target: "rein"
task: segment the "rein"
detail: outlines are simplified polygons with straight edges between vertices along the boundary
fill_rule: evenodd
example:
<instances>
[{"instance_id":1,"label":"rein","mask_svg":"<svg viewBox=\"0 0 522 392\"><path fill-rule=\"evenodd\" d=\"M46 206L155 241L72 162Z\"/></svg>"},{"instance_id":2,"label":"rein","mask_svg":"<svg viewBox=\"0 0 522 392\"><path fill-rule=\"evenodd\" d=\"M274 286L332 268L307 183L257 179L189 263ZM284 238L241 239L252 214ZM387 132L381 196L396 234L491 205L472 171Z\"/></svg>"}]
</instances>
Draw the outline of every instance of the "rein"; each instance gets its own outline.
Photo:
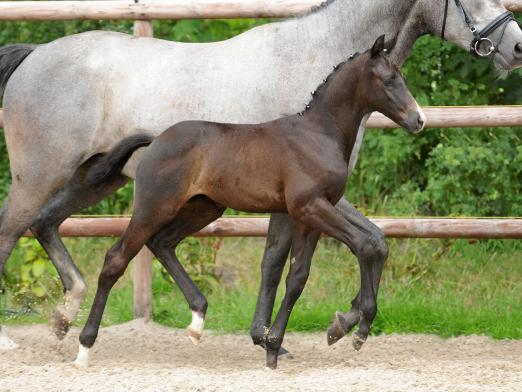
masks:
<instances>
[{"instance_id":1,"label":"rein","mask_svg":"<svg viewBox=\"0 0 522 392\"><path fill-rule=\"evenodd\" d=\"M473 23L469 13L466 10L460 0L454 0L457 7L462 13L464 20L474 37L470 44L470 52L476 56L485 58L489 57L498 51L498 46L501 42L508 24L510 22L515 20L514 14L509 11L504 12L496 18L480 31L476 27ZM445 33L447 21L449 4L449 0L446 0L441 37L445 40ZM489 36L502 26L502 31L497 44L493 43ZM487 44L487 50L483 51L481 48L482 44Z\"/></svg>"}]
</instances>

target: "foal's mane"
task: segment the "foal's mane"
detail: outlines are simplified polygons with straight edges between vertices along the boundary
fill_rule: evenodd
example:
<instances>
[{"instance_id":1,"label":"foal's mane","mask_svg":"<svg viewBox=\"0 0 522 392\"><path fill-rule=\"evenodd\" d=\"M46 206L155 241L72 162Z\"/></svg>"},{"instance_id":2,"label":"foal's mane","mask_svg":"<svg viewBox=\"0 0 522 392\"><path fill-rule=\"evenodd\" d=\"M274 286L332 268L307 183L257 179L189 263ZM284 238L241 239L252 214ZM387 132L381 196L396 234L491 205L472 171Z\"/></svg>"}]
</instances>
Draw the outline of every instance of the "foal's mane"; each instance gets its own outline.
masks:
<instances>
[{"instance_id":1,"label":"foal's mane","mask_svg":"<svg viewBox=\"0 0 522 392\"><path fill-rule=\"evenodd\" d=\"M351 56L346 60L333 67L333 70L323 81L311 94L313 98L309 102L305 107L305 109L301 112L297 114L301 116L305 113L310 109L312 104L320 97L321 97L326 87L333 77L338 72L348 63L360 55L359 51ZM327 2L333 2L337 0L330 0Z\"/></svg>"}]
</instances>

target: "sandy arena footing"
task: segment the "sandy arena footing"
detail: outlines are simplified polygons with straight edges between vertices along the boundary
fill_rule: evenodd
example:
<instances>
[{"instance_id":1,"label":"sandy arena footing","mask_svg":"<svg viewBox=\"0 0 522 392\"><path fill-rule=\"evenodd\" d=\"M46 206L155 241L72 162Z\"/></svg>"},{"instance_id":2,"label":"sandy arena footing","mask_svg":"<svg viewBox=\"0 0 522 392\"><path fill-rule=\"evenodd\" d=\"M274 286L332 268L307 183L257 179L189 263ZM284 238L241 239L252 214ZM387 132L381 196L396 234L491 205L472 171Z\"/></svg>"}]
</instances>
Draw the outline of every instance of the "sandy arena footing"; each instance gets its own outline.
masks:
<instances>
[{"instance_id":1,"label":"sandy arena footing","mask_svg":"<svg viewBox=\"0 0 522 392\"><path fill-rule=\"evenodd\" d=\"M14 350L0 352L0 391L258 391L392 391L522 391L522 341L498 341L478 336L443 339L428 335L391 335L370 337L360 353L351 348L351 339L344 339L332 347L327 347L325 334L287 334L285 345L293 354L295 358L281 360L277 372L264 369L265 356L261 349L253 346L248 335L220 335L206 332L199 346L194 346L183 331L137 320L125 324L101 329L97 343L92 351L90 368L78 371L72 364L77 352L79 330L74 327L64 341L59 342L45 325L6 327L7 334L20 346Z\"/></svg>"}]
</instances>

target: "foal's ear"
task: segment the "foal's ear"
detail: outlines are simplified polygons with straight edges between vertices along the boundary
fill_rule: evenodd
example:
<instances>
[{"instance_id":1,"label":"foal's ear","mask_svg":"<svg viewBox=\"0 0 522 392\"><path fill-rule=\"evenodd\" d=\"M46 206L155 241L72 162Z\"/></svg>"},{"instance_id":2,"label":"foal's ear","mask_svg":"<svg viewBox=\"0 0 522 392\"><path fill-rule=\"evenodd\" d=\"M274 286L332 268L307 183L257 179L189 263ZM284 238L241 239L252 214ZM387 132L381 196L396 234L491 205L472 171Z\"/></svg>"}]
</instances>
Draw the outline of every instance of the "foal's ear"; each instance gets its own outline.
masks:
<instances>
[{"instance_id":1,"label":"foal's ear","mask_svg":"<svg viewBox=\"0 0 522 392\"><path fill-rule=\"evenodd\" d=\"M385 35L382 35L376 40L371 50L371 54L372 58L374 58L378 56L382 53L385 48Z\"/></svg>"},{"instance_id":2,"label":"foal's ear","mask_svg":"<svg viewBox=\"0 0 522 392\"><path fill-rule=\"evenodd\" d=\"M397 43L398 39L398 35L395 36L395 37L390 40L386 41L384 47L385 45L385 50L387 53L391 53L394 49Z\"/></svg>"}]
</instances>

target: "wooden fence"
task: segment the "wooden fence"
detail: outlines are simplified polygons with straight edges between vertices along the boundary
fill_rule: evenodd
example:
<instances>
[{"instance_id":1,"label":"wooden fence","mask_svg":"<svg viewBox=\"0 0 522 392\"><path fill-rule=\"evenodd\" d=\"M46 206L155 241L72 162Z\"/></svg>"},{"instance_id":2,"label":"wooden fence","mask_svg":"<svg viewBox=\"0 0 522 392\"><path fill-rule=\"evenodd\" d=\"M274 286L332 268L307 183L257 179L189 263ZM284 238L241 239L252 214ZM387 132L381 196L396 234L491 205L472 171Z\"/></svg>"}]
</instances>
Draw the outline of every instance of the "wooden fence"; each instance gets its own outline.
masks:
<instances>
[{"instance_id":1,"label":"wooden fence","mask_svg":"<svg viewBox=\"0 0 522 392\"><path fill-rule=\"evenodd\" d=\"M136 2L132 1L12 1L0 2L0 20L73 20L77 19L90 20L110 19L115 20L142 20L212 18L281 18L293 16L306 11L322 2L317 0L185 0L141 1ZM522 0L503 0L504 5L514 12L522 12Z\"/></svg>"},{"instance_id":2,"label":"wooden fence","mask_svg":"<svg viewBox=\"0 0 522 392\"><path fill-rule=\"evenodd\" d=\"M388 218L371 218L375 224L381 228L387 237L392 238L456 238L479 239L483 238L494 239L522 239L522 219L474 218ZM126 217L109 217L107 218L70 218L60 226L60 236L65 237L120 237L128 225L130 218ZM212 236L225 237L266 237L269 219L265 217L225 217L212 223L194 235L200 237ZM25 236L31 236L31 232L27 232Z\"/></svg>"},{"instance_id":3,"label":"wooden fence","mask_svg":"<svg viewBox=\"0 0 522 392\"><path fill-rule=\"evenodd\" d=\"M427 117L427 128L444 128L467 127L507 127L522 126L522 105L516 105L512 106L477 106L455 107L424 107L423 109ZM368 121L367 128L383 128L390 129L400 127L380 113L374 113ZM151 32L150 27L146 21L137 21L135 24L135 32ZM0 128L3 128L3 113L0 109Z\"/></svg>"},{"instance_id":4,"label":"wooden fence","mask_svg":"<svg viewBox=\"0 0 522 392\"><path fill-rule=\"evenodd\" d=\"M153 37L152 19L222 18L278 18L294 16L304 12L322 2L317 0L223 0L130 1L0 1L0 21L41 20L135 20L134 35ZM405 238L499 238L522 239L522 219L491 219L375 218L374 221L388 237ZM428 128L473 127L497 127L522 126L522 106L487 106L483 107L435 107L425 108ZM128 218L70 218L60 228L61 235L78 237L119 236L128 224ZM150 252L144 249L137 258L134 269L134 309L136 317L150 318L152 310L151 281L152 277ZM221 218L196 235L203 236L267 236L268 218ZM397 125L377 113L371 117L368 123L369 128L393 128ZM522 0L502 0L506 7L514 12L522 12ZM0 127L3 127L2 113L0 109Z\"/></svg>"}]
</instances>

